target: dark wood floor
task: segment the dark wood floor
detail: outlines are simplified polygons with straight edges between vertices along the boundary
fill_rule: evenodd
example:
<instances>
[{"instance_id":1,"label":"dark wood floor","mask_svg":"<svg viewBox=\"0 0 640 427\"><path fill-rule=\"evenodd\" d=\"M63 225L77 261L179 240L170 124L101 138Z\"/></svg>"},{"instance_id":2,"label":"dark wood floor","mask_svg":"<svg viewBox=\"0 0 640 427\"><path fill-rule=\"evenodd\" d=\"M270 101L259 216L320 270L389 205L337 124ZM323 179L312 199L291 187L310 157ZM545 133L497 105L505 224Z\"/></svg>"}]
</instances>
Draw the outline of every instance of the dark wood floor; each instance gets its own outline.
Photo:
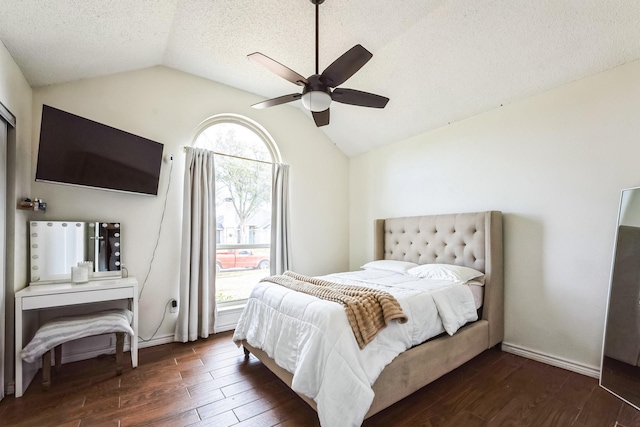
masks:
<instances>
[{"instance_id":1,"label":"dark wood floor","mask_svg":"<svg viewBox=\"0 0 640 427\"><path fill-rule=\"evenodd\" d=\"M0 426L187 426L319 426L315 412L311 409L252 356L246 360L242 351L233 344L229 332L190 344L169 344L140 350L140 366L136 369L127 368L121 377L115 376L113 355L63 365L61 371L53 374L52 388L47 392L41 391L39 375L22 398L7 397L0 404ZM617 426L640 426L640 416L638 412L599 387L595 379L495 350L488 350L468 363L365 422L366 427L381 426L467 427L484 426Z\"/></svg>"}]
</instances>

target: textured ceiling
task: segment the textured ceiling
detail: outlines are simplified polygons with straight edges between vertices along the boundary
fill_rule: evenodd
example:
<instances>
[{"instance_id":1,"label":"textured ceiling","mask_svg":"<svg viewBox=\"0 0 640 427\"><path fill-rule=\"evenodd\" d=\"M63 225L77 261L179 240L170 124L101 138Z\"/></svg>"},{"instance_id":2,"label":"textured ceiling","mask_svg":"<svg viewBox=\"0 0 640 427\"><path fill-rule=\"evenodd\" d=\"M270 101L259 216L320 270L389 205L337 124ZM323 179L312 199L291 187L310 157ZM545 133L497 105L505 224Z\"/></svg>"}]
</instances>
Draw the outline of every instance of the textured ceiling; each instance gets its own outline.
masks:
<instances>
[{"instance_id":1,"label":"textured ceiling","mask_svg":"<svg viewBox=\"0 0 640 427\"><path fill-rule=\"evenodd\" d=\"M374 54L372 60L342 86L388 96L391 102L381 110L332 103L330 125L320 128L349 157L388 144L609 69L640 58L640 1L636 0L401 0L326 0L320 7L320 71L358 42ZM307 77L314 72L314 6L307 0L75 0L1 0L0 37L32 86L36 87L158 65L164 65L258 94L267 98L298 92L299 88L245 58L247 54L259 51ZM304 109L299 101L289 104Z\"/></svg>"}]
</instances>

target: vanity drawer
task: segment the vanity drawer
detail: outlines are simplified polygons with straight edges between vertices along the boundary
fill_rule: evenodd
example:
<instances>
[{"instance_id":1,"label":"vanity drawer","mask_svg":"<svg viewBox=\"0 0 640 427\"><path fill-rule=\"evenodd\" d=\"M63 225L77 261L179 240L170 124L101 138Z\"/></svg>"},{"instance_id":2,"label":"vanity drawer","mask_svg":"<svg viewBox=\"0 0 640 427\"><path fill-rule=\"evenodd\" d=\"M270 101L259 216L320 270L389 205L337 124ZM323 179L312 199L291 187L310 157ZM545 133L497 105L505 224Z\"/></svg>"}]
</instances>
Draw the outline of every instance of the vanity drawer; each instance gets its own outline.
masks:
<instances>
[{"instance_id":1,"label":"vanity drawer","mask_svg":"<svg viewBox=\"0 0 640 427\"><path fill-rule=\"evenodd\" d=\"M43 308L56 307L97 302L133 298L134 290L133 286L128 288L106 289L53 294L49 295L27 296L22 298L22 310L29 310Z\"/></svg>"}]
</instances>

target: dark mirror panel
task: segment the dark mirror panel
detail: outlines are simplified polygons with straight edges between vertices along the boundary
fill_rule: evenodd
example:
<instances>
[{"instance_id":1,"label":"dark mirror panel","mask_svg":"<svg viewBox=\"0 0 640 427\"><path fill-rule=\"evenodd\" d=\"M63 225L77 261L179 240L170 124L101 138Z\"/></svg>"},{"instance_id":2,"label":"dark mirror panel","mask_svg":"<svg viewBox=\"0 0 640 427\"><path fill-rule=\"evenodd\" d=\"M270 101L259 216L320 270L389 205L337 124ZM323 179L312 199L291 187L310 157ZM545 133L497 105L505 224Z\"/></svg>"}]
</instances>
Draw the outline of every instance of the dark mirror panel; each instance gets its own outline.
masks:
<instances>
[{"instance_id":1,"label":"dark mirror panel","mask_svg":"<svg viewBox=\"0 0 640 427\"><path fill-rule=\"evenodd\" d=\"M609 301L607 312L600 382L601 386L637 408L640 408L640 189L630 189L622 192L610 286Z\"/></svg>"},{"instance_id":2,"label":"dark mirror panel","mask_svg":"<svg viewBox=\"0 0 640 427\"><path fill-rule=\"evenodd\" d=\"M30 283L34 284L67 281L71 279L71 268L82 262L91 262L93 266L92 276L96 278L115 277L121 277L121 224L117 222L46 221L45 221L31 221L29 228Z\"/></svg>"}]
</instances>

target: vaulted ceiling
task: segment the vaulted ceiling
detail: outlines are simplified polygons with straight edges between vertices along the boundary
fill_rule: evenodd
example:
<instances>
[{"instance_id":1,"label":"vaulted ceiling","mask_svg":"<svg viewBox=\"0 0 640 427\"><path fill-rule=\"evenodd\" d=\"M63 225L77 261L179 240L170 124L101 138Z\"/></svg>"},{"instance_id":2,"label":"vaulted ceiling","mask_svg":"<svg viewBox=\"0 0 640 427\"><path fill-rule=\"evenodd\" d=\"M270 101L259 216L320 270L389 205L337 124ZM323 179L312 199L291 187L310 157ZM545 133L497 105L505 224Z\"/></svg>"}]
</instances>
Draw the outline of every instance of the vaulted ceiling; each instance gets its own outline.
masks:
<instances>
[{"instance_id":1,"label":"vaulted ceiling","mask_svg":"<svg viewBox=\"0 0 640 427\"><path fill-rule=\"evenodd\" d=\"M572 82L640 58L640 1L628 0L327 0L320 6L320 71L358 42L374 54L372 59L341 87L357 89L390 97L387 107L381 110L331 103L331 124L320 129L349 156L413 136L526 97ZM157 65L164 65L269 98L297 92L301 89L246 58L247 54L259 51L303 75L312 75L315 67L315 8L308 0L2 0L0 17L0 37L33 88ZM289 104L304 109L299 100Z\"/></svg>"}]
</instances>

